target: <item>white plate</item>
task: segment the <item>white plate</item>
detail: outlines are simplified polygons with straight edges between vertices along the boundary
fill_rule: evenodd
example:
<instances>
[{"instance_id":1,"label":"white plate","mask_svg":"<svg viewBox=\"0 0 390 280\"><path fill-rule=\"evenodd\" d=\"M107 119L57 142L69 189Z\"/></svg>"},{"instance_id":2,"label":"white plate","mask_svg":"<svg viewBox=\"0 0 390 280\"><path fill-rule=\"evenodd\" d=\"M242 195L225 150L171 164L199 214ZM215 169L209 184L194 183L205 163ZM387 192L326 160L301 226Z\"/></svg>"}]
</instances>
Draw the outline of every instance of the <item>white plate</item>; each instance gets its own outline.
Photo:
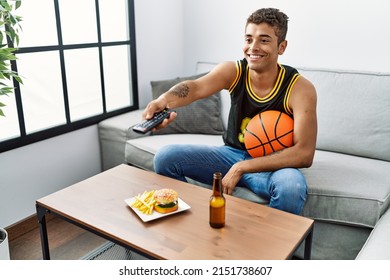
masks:
<instances>
[{"instance_id":1,"label":"white plate","mask_svg":"<svg viewBox=\"0 0 390 280\"><path fill-rule=\"evenodd\" d=\"M175 211L168 213L163 214L156 211L152 211L154 212L150 215L142 213L139 209L132 207L131 206L135 200L135 197L133 197L125 200L125 201L128 205L144 222L148 222L157 219L171 215L184 211L185 211L191 208L189 205L179 198L178 199L178 209Z\"/></svg>"}]
</instances>

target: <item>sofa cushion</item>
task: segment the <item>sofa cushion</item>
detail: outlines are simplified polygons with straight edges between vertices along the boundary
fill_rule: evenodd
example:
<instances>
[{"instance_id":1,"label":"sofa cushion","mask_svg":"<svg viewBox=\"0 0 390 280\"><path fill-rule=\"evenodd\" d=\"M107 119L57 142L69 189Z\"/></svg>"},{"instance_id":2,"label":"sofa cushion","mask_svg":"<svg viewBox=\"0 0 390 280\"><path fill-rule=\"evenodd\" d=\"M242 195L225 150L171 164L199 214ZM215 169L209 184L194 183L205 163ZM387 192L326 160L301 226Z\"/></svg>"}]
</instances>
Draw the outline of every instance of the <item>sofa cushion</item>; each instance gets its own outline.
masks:
<instances>
[{"instance_id":1,"label":"sofa cushion","mask_svg":"<svg viewBox=\"0 0 390 280\"><path fill-rule=\"evenodd\" d=\"M316 150L313 164L310 168L302 170L306 177L308 186L308 196L303 211L302 215L308 217L318 220L373 228L382 215L388 207L390 202L390 176L388 175L390 168L390 162L366 158L359 157L343 154Z\"/></svg>"},{"instance_id":2,"label":"sofa cushion","mask_svg":"<svg viewBox=\"0 0 390 280\"><path fill-rule=\"evenodd\" d=\"M141 168L149 170L154 171L153 160L155 154L157 150L166 145L171 144L200 144L202 143L210 145L223 145L222 136L211 135L201 134L178 134L172 135L168 134L166 135L153 135L145 137L134 139L129 140L126 142L125 157L127 163Z\"/></svg>"},{"instance_id":3,"label":"sofa cushion","mask_svg":"<svg viewBox=\"0 0 390 280\"><path fill-rule=\"evenodd\" d=\"M99 140L100 144L102 163L102 169L106 170L120 164L125 163L125 157L124 153L126 142L129 138L134 139L145 135L134 132L128 128L142 121L142 115L143 109L139 109L134 111L133 111L109 118L100 122L98 125Z\"/></svg>"},{"instance_id":4,"label":"sofa cushion","mask_svg":"<svg viewBox=\"0 0 390 280\"><path fill-rule=\"evenodd\" d=\"M179 133L221 135L224 131L224 127L221 116L221 103L220 94L219 92L209 97L196 101L184 107L176 108L177 116L174 122L173 122L164 129L158 130L152 134L157 135ZM157 81L151 81L153 99L157 98L162 94L178 83L187 80L196 79L206 74L204 73L192 76L175 78L173 79Z\"/></svg>"},{"instance_id":5,"label":"sofa cushion","mask_svg":"<svg viewBox=\"0 0 390 280\"><path fill-rule=\"evenodd\" d=\"M317 149L345 153L360 156L385 160L390 161L390 126L388 121L390 120L390 96L389 92L390 84L390 74L380 73L369 73L348 71L324 70L304 68L298 70L302 75L306 77L315 85L318 96L318 128Z\"/></svg>"}]
</instances>

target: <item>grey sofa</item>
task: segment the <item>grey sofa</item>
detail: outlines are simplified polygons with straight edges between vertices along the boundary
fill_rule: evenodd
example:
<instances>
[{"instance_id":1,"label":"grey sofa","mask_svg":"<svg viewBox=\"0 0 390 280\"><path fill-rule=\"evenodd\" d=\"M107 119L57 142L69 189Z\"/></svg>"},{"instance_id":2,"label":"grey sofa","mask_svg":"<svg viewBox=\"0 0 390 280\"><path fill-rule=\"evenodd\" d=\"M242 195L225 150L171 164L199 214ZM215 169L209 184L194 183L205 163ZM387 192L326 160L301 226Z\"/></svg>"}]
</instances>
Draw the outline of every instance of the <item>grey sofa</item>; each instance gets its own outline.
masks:
<instances>
[{"instance_id":1,"label":"grey sofa","mask_svg":"<svg viewBox=\"0 0 390 280\"><path fill-rule=\"evenodd\" d=\"M312 259L390 259L390 214L388 210L390 199L390 74L380 73L362 73L347 71L301 68L299 72L313 82L316 87L318 95L318 123L319 127L316 153L312 167L303 170L308 182L308 197L301 215L312 218L315 222L312 255ZM132 132L129 128L141 120L142 109L111 118L101 122L98 126L101 146L103 170L122 163L126 163L148 170L153 170L153 156L159 148L169 143L185 144L192 143L215 145L223 145L221 134L226 126L229 104L228 92L221 92L210 100L205 100L191 108L179 108L177 127L151 135L140 135ZM151 82L153 98L167 87L181 79L177 78L171 80ZM268 203L246 189L236 188L234 195L259 203ZM204 73L215 65L207 63L197 63L197 73ZM298 258L304 254L301 247L297 253ZM206 112L198 111L206 107ZM180 114L184 118L179 121Z\"/></svg>"}]
</instances>

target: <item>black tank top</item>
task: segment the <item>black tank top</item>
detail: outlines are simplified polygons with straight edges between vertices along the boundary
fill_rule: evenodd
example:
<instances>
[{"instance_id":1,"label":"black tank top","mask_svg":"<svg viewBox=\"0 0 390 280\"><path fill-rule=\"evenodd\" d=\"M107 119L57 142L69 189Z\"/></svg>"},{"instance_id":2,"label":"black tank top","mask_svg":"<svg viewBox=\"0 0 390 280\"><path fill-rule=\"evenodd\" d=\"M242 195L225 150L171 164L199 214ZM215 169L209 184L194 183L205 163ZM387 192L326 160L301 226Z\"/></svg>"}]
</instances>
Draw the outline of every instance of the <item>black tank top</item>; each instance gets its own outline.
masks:
<instances>
[{"instance_id":1,"label":"black tank top","mask_svg":"<svg viewBox=\"0 0 390 280\"><path fill-rule=\"evenodd\" d=\"M236 78L229 89L231 97L231 106L229 116L228 127L223 136L223 139L226 145L241 149L245 149L243 138L243 134L246 126L251 118L262 111L271 110L277 110L286 113L292 117L292 110L288 107L288 103L291 91L295 83L300 76L297 70L289 66L279 64L279 72L277 80L272 91L263 98L256 96L251 87L249 68L245 59L236 62L237 72Z\"/></svg>"}]
</instances>

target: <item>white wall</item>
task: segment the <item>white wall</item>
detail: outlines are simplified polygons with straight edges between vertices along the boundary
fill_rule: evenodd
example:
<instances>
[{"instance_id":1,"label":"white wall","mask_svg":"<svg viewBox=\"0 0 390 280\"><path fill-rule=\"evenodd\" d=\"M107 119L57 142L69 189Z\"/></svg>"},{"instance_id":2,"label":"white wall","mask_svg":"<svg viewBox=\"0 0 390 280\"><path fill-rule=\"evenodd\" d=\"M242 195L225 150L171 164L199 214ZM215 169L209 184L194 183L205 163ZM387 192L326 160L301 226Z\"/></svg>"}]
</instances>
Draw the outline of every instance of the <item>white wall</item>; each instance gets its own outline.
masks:
<instances>
[{"instance_id":1,"label":"white wall","mask_svg":"<svg viewBox=\"0 0 390 280\"><path fill-rule=\"evenodd\" d=\"M184 0L135 0L136 38L137 52L138 80L140 107L144 107L151 98L151 93L150 80L156 80L169 79L181 75L183 71L183 4Z\"/></svg>"},{"instance_id":2,"label":"white wall","mask_svg":"<svg viewBox=\"0 0 390 280\"><path fill-rule=\"evenodd\" d=\"M96 125L70 133L6 152L0 153L0 227L6 227L35 213L35 201L40 198L100 172L101 168L100 159L100 151L97 132L97 127Z\"/></svg>"},{"instance_id":3,"label":"white wall","mask_svg":"<svg viewBox=\"0 0 390 280\"><path fill-rule=\"evenodd\" d=\"M360 1L348 0L293 0L185 0L185 13L184 58L186 72L193 68L196 61L204 61L217 62L225 60L233 60L242 58L243 35L245 22L250 13L259 8L268 7L275 7L281 9L290 17L289 28L287 38L289 42L288 47L284 55L280 57L280 62L296 66L347 69L390 72L390 56L387 52L390 48L390 38L388 28L390 24L390 2L383 0Z\"/></svg>"}]
</instances>

